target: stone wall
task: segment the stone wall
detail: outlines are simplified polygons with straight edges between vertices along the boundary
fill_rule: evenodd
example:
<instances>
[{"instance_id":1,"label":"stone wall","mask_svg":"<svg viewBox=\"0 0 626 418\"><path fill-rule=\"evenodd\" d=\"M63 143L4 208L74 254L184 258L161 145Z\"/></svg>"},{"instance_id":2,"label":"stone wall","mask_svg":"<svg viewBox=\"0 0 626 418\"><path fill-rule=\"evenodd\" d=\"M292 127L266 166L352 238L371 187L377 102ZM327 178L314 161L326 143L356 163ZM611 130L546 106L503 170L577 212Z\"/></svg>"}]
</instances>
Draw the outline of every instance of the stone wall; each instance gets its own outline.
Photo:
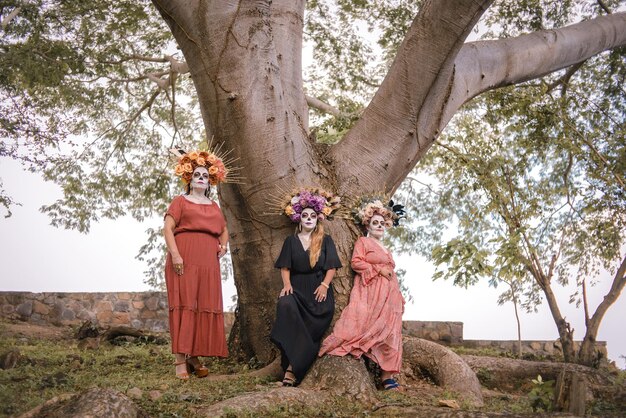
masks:
<instances>
[{"instance_id":1,"label":"stone wall","mask_svg":"<svg viewBox=\"0 0 626 418\"><path fill-rule=\"evenodd\" d=\"M41 293L19 292L0 292L0 301L1 315L6 318L19 320L42 325L48 324L57 325L77 325L89 320L101 326L125 325L154 332L163 332L168 330L168 320L167 297L165 292L128 292L106 293ZM446 344L461 343L463 338L463 324L459 322L413 321L403 321L403 334L426 339ZM226 312L225 317L225 327L228 334L234 321L234 313Z\"/></svg>"},{"instance_id":2,"label":"stone wall","mask_svg":"<svg viewBox=\"0 0 626 418\"><path fill-rule=\"evenodd\" d=\"M165 292L76 293L50 293L8 292L0 292L0 316L8 319L19 320L42 325L48 324L57 325L78 325L89 319L102 327L119 325L123 325L154 332L164 332L168 330L168 319L167 298ZM517 341L495 340L463 340L463 322L423 321L403 321L403 334L426 339L446 345L461 345L468 348L487 349L513 353L517 353ZM560 344L555 341L523 341L522 353L531 353L535 355L548 357L560 354ZM234 313L226 312L225 317L225 330L228 335L234 321ZM598 342L598 350L606 357L606 342Z\"/></svg>"},{"instance_id":3,"label":"stone wall","mask_svg":"<svg viewBox=\"0 0 626 418\"><path fill-rule=\"evenodd\" d=\"M562 354L562 348L559 340L533 341L521 340L522 350L522 355L527 354L531 354L537 356L549 358L560 357ZM463 340L461 345L466 348L482 349L493 350L499 352L518 353L518 340ZM603 359L608 358L607 346L605 341L596 341L596 350ZM574 341L575 350L578 350L580 342Z\"/></svg>"},{"instance_id":4,"label":"stone wall","mask_svg":"<svg viewBox=\"0 0 626 418\"><path fill-rule=\"evenodd\" d=\"M168 331L168 314L166 293L162 292L128 292L106 293L41 293L19 292L0 292L1 315L6 318L20 320L42 325L46 324L61 325L74 325L89 320L102 326L124 325L155 332Z\"/></svg>"},{"instance_id":5,"label":"stone wall","mask_svg":"<svg viewBox=\"0 0 626 418\"><path fill-rule=\"evenodd\" d=\"M463 342L463 322L425 321L403 321L403 334L429 340L447 345L454 344L459 344Z\"/></svg>"},{"instance_id":6,"label":"stone wall","mask_svg":"<svg viewBox=\"0 0 626 418\"><path fill-rule=\"evenodd\" d=\"M143 292L83 293L52 293L6 292L0 292L0 316L9 319L14 319L41 325L77 325L89 320L103 327L122 325L153 332L164 332L169 330L167 296L165 292ZM225 312L225 328L228 335L234 321L234 314L230 312Z\"/></svg>"}]
</instances>

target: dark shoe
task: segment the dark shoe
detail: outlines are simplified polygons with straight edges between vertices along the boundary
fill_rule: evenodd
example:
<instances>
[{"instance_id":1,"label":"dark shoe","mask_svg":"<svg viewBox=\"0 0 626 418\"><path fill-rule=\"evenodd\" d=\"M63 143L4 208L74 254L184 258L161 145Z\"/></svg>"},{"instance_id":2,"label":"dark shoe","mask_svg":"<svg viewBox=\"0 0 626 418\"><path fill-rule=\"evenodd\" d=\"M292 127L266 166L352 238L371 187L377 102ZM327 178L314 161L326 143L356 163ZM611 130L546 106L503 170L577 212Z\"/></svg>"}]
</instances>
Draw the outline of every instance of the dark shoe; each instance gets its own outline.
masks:
<instances>
[{"instance_id":1,"label":"dark shoe","mask_svg":"<svg viewBox=\"0 0 626 418\"><path fill-rule=\"evenodd\" d=\"M203 378L208 376L209 372L207 368L201 364L197 357L191 357L187 359L187 363L188 367L192 374L199 378Z\"/></svg>"},{"instance_id":2,"label":"dark shoe","mask_svg":"<svg viewBox=\"0 0 626 418\"><path fill-rule=\"evenodd\" d=\"M391 390L398 389L400 385L392 378L390 378L383 381L382 382L382 383L384 390Z\"/></svg>"}]
</instances>

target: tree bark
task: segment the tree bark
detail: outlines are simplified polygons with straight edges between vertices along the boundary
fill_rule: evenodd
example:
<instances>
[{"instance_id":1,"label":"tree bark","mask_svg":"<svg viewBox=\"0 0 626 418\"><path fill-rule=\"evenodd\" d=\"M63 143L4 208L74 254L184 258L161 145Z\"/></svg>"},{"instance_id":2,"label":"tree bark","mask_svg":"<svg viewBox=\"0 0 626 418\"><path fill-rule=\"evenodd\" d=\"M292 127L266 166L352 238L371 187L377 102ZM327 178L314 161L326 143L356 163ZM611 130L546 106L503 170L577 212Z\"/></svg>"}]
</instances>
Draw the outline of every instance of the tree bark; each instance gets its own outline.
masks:
<instances>
[{"instance_id":1,"label":"tree bark","mask_svg":"<svg viewBox=\"0 0 626 418\"><path fill-rule=\"evenodd\" d=\"M304 389L311 389L322 390L335 396L346 397L365 404L372 404L375 400L376 388L372 377L366 368L362 359L356 359L351 356L340 357L336 356L327 355L317 360L303 381L300 387Z\"/></svg>"},{"instance_id":2,"label":"tree bark","mask_svg":"<svg viewBox=\"0 0 626 418\"><path fill-rule=\"evenodd\" d=\"M555 387L554 410L570 412L575 416L584 416L587 402L594 399L589 390L585 376L579 373L569 370L562 370L557 379Z\"/></svg>"},{"instance_id":3,"label":"tree bark","mask_svg":"<svg viewBox=\"0 0 626 418\"><path fill-rule=\"evenodd\" d=\"M356 124L330 152L335 163L339 184L339 191L343 194L363 193L381 191L390 192L395 190L438 136L440 110L423 106L427 99L442 104L447 100L448 90L439 88L437 80L452 71L456 55L471 30L493 0L474 1L470 0L430 0L423 2L419 13L414 20L382 84Z\"/></svg>"},{"instance_id":4,"label":"tree bark","mask_svg":"<svg viewBox=\"0 0 626 418\"><path fill-rule=\"evenodd\" d=\"M557 327L562 348L564 359L567 362L576 362L576 356L573 337L574 331L562 315L555 296L551 288L550 281L545 278L541 279L535 278L535 279L541 287L543 291L551 313Z\"/></svg>"}]
</instances>

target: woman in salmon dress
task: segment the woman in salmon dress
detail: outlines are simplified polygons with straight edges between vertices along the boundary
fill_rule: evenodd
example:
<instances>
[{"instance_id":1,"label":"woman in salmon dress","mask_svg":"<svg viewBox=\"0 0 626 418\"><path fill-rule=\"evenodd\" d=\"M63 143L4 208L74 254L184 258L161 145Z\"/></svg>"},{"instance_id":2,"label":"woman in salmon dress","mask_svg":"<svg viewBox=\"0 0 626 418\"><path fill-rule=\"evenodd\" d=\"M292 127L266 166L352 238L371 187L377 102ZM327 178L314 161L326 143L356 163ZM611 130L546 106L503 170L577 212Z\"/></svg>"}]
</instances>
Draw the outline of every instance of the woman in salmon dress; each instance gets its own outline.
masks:
<instances>
[{"instance_id":1,"label":"woman in salmon dress","mask_svg":"<svg viewBox=\"0 0 626 418\"><path fill-rule=\"evenodd\" d=\"M357 219L367 232L367 236L359 238L355 244L351 261L351 267L356 273L349 303L343 311L332 332L322 343L318 356L326 354L338 356L351 355L358 358L364 355L379 365L382 371L381 378L384 389L395 389L399 386L392 376L401 370L402 348L402 317L405 302L400 290L399 282L395 273L395 264L391 254L381 242L386 228L397 225L398 215L391 209L395 206L386 207L378 199L359 210ZM395 208L404 213L398 204Z\"/></svg>"},{"instance_id":2,"label":"woman in salmon dress","mask_svg":"<svg viewBox=\"0 0 626 418\"><path fill-rule=\"evenodd\" d=\"M176 360L176 375L179 379L188 380L190 370L198 377L206 377L209 370L200 363L198 356L208 356L227 357L228 353L225 336L219 258L226 253L229 236L224 217L218 205L208 197L211 184L215 185L226 177L226 170L221 160L213 154L206 152L191 152L180 157L176 171L187 185L185 194L174 198L165 215L164 235L168 250L165 268L165 273L169 310L169 323L172 347Z\"/></svg>"}]
</instances>

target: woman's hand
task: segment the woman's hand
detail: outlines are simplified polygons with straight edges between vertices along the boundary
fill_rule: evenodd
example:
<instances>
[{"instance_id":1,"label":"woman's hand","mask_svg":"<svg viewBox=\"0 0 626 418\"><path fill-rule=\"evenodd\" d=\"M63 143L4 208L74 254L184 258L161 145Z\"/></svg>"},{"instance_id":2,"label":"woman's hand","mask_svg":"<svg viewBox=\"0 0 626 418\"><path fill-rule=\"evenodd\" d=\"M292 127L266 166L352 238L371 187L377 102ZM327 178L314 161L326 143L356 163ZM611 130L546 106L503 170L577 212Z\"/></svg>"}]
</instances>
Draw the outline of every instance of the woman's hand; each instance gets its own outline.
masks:
<instances>
[{"instance_id":1,"label":"woman's hand","mask_svg":"<svg viewBox=\"0 0 626 418\"><path fill-rule=\"evenodd\" d=\"M315 299L318 303L319 302L326 300L327 296L328 288L321 284L316 288L315 292L314 290Z\"/></svg>"},{"instance_id":2,"label":"woman's hand","mask_svg":"<svg viewBox=\"0 0 626 418\"><path fill-rule=\"evenodd\" d=\"M384 266L379 270L379 274L389 280L392 278L393 274L393 270L386 266Z\"/></svg>"},{"instance_id":3,"label":"woman's hand","mask_svg":"<svg viewBox=\"0 0 626 418\"><path fill-rule=\"evenodd\" d=\"M219 258L223 257L226 253L227 251L227 246L225 245L219 244L218 258Z\"/></svg>"},{"instance_id":4,"label":"woman's hand","mask_svg":"<svg viewBox=\"0 0 626 418\"><path fill-rule=\"evenodd\" d=\"M280 293L279 297L286 296L284 295L289 295L293 293L293 289L290 283L289 285L284 285L284 286Z\"/></svg>"},{"instance_id":5,"label":"woman's hand","mask_svg":"<svg viewBox=\"0 0 626 418\"><path fill-rule=\"evenodd\" d=\"M184 265L182 257L179 255L172 255L172 263L176 274L180 276L184 273Z\"/></svg>"}]
</instances>

